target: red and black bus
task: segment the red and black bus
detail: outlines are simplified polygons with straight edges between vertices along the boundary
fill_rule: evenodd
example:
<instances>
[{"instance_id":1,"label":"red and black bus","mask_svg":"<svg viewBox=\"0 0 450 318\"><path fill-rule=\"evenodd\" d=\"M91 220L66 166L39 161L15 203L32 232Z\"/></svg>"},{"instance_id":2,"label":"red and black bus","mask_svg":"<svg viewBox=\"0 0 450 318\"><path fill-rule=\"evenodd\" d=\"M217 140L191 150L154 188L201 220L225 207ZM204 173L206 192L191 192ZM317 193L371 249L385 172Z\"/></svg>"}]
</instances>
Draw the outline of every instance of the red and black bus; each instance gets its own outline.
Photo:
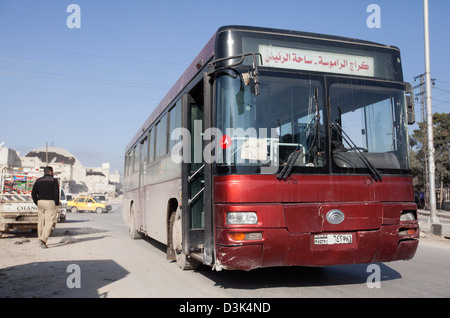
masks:
<instances>
[{"instance_id":1,"label":"red and black bus","mask_svg":"<svg viewBox=\"0 0 450 318\"><path fill-rule=\"evenodd\" d=\"M131 238L148 236L167 245L167 258L175 260L182 269L194 268L200 264L207 264L215 269L244 270L274 266L314 266L382 262L412 259L418 246L419 230L410 168L408 126L414 122L414 110L410 85L403 81L401 53L396 47L336 36L255 27L225 26L217 31L132 139L126 148L125 157L123 216L129 226Z\"/></svg>"}]
</instances>

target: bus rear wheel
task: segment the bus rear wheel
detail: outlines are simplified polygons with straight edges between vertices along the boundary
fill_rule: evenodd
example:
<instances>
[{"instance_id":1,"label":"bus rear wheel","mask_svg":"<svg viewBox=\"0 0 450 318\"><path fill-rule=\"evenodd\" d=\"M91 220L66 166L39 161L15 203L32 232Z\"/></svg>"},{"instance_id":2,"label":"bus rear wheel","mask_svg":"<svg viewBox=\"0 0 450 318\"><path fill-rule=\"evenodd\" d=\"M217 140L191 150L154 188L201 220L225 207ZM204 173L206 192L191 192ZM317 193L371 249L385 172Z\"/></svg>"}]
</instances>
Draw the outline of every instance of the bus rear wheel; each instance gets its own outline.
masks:
<instances>
[{"instance_id":1,"label":"bus rear wheel","mask_svg":"<svg viewBox=\"0 0 450 318\"><path fill-rule=\"evenodd\" d=\"M195 269L200 266L200 262L197 261L189 257L183 252L182 243L182 212L180 208L178 208L177 211L172 213L170 219L170 225L172 245L173 249L176 259L177 265L183 270L191 270Z\"/></svg>"}]
</instances>

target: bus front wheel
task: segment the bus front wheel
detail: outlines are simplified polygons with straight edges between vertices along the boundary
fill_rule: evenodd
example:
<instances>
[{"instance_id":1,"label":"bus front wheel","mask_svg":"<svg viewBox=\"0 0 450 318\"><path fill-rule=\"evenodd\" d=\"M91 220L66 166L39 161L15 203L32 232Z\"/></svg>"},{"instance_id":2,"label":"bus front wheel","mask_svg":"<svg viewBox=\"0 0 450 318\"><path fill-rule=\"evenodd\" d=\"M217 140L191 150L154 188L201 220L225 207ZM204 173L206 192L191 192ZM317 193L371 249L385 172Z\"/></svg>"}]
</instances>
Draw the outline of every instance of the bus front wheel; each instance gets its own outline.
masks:
<instances>
[{"instance_id":1,"label":"bus front wheel","mask_svg":"<svg viewBox=\"0 0 450 318\"><path fill-rule=\"evenodd\" d=\"M182 244L182 210L178 207L177 211L172 213L170 219L170 224L172 244L173 249L176 259L178 266L183 270L192 270L197 268L200 264L199 262L193 259L188 257L183 251Z\"/></svg>"}]
</instances>

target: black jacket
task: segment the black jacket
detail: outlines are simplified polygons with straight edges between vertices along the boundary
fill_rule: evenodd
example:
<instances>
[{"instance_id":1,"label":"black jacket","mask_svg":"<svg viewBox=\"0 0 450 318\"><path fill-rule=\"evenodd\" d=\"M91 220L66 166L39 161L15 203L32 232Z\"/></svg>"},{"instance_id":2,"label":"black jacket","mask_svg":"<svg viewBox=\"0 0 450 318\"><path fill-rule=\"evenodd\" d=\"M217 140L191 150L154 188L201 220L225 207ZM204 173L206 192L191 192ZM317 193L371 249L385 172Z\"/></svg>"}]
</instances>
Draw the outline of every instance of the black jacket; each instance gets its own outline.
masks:
<instances>
[{"instance_id":1,"label":"black jacket","mask_svg":"<svg viewBox=\"0 0 450 318\"><path fill-rule=\"evenodd\" d=\"M54 200L56 205L59 205L60 196L59 191L60 193L58 181L50 175L43 175L45 176L36 180L33 186L32 193L32 199L37 206L38 200Z\"/></svg>"}]
</instances>

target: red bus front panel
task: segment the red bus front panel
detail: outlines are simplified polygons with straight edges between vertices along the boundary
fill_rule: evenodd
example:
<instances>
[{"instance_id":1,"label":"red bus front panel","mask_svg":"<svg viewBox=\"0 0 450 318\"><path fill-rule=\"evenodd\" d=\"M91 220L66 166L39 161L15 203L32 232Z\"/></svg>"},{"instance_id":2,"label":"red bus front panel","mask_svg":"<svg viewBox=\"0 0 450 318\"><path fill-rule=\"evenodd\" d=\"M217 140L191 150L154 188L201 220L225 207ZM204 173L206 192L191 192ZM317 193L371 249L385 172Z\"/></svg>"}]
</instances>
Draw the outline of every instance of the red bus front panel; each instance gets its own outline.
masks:
<instances>
[{"instance_id":1,"label":"red bus front panel","mask_svg":"<svg viewBox=\"0 0 450 318\"><path fill-rule=\"evenodd\" d=\"M216 268L249 270L260 267L279 266L318 266L380 262L412 259L417 248L419 233L417 221L400 221L400 215L407 210L416 213L416 205L412 202L412 194L409 190L411 182L409 178L393 177L385 177L381 183L367 185L364 177L358 176L346 177L314 176L300 176L305 180L315 180L308 185L306 181L289 184L277 180L273 176L226 176L217 177L214 190L216 199L215 212ZM225 222L227 212L255 212L258 217L258 223L249 225L230 225ZM337 225L327 221L327 213L333 210L343 211L345 219ZM284 196L284 202L276 202L275 197ZM302 196L304 202L291 202ZM285 192L281 195L279 190L272 190L277 187ZM355 201L342 201L346 197ZM343 185L337 186L342 180L346 180ZM327 194L326 200L323 193Z\"/></svg>"}]
</instances>

